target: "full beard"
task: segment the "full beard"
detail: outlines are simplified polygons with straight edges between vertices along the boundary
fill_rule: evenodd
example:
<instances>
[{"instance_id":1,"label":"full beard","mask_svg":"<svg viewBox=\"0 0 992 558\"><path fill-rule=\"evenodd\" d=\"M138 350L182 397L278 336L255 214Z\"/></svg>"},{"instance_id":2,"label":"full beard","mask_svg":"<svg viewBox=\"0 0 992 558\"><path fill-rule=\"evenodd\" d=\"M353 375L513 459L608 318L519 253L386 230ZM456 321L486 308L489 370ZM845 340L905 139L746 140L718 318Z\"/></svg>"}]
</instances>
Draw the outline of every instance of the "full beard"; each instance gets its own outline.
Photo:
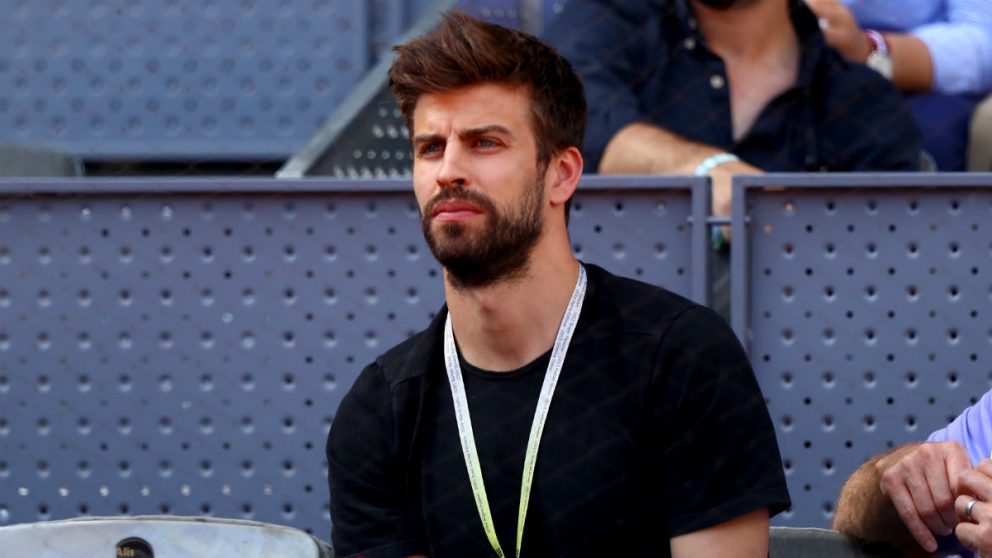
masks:
<instances>
[{"instance_id":1,"label":"full beard","mask_svg":"<svg viewBox=\"0 0 992 558\"><path fill-rule=\"evenodd\" d=\"M532 252L543 231L542 210L542 180L537 180L525 192L520 204L511 212L502 212L485 196L475 191L458 188L444 190L425 207L421 217L421 225L427 243L435 257L447 269L449 281L453 287L462 289L487 286L518 279L526 274ZM466 224L457 222L444 223L435 229L432 224L433 207L439 202L448 199L462 199L476 204L483 210L485 219L481 230L474 230Z\"/></svg>"}]
</instances>

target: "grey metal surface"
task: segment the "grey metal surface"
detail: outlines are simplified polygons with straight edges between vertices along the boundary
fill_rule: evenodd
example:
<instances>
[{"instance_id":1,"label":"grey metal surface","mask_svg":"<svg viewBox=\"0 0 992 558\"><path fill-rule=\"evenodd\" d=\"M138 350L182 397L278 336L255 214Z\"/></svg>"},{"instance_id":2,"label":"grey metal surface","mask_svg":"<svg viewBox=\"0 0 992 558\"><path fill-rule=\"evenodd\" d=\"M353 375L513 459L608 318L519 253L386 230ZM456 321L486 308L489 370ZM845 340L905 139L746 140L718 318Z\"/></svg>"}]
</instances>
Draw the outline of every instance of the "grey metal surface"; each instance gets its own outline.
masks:
<instances>
[{"instance_id":1,"label":"grey metal surface","mask_svg":"<svg viewBox=\"0 0 992 558\"><path fill-rule=\"evenodd\" d=\"M282 158L294 152L317 130L331 109L343 99L371 64L370 1L306 0L209 0L202 2L43 0L28 2L7 0L0 4L4 16L0 22L0 110L0 140L45 145L90 158Z\"/></svg>"},{"instance_id":2,"label":"grey metal surface","mask_svg":"<svg viewBox=\"0 0 992 558\"><path fill-rule=\"evenodd\" d=\"M12 144L0 143L0 177L55 177L82 176L84 172L82 161L77 157L49 149Z\"/></svg>"},{"instance_id":3,"label":"grey metal surface","mask_svg":"<svg viewBox=\"0 0 992 558\"><path fill-rule=\"evenodd\" d=\"M895 548L882 544L864 544L831 530L816 528L771 527L769 535L769 558L898 558L899 554Z\"/></svg>"},{"instance_id":4,"label":"grey metal surface","mask_svg":"<svg viewBox=\"0 0 992 558\"><path fill-rule=\"evenodd\" d=\"M234 517L288 525L325 537L329 523L323 446L336 406L366 362L427 324L442 302L440 269L423 242L416 207L408 181L268 180L147 180L43 180L0 181L0 525L92 515L168 514ZM703 222L702 179L586 177L575 201L571 227L574 248L585 261L689 295L700 292L706 270L696 269L706 235L691 223Z\"/></svg>"},{"instance_id":5,"label":"grey metal surface","mask_svg":"<svg viewBox=\"0 0 992 558\"><path fill-rule=\"evenodd\" d=\"M992 383L992 310L991 175L895 174L887 175L771 175L735 178L733 312L735 328L745 340L776 426L794 507L774 521L778 525L827 526L841 484L866 458L899 444L924 439L987 391Z\"/></svg>"},{"instance_id":6,"label":"grey metal surface","mask_svg":"<svg viewBox=\"0 0 992 558\"><path fill-rule=\"evenodd\" d=\"M300 178L306 176L326 176L356 178L391 178L409 176L411 164L409 133L395 100L388 88L388 71L394 59L392 51L382 50L379 59L335 110L307 144L290 158L276 174L282 178ZM380 31L401 43L423 34L438 24L441 14L456 8L491 22L539 33L544 16L542 3L531 0L436 0L428 5L426 0L405 4L405 13L417 15L416 23L397 39L386 31ZM389 17L376 16L377 28L396 29L402 17L394 15ZM380 7L398 9L402 3L383 3ZM385 48L385 40L380 40L379 48Z\"/></svg>"},{"instance_id":7,"label":"grey metal surface","mask_svg":"<svg viewBox=\"0 0 992 558\"><path fill-rule=\"evenodd\" d=\"M392 178L409 176L411 165L409 133L397 104L388 87L388 73L394 59L392 50L384 50L375 65L369 70L305 145L286 162L275 175L280 178L301 178L307 176L331 176L341 178ZM456 6L458 0L436 0L420 17L414 26L395 41L401 43L427 32L440 21L440 14L449 11Z\"/></svg>"},{"instance_id":8,"label":"grey metal surface","mask_svg":"<svg viewBox=\"0 0 992 558\"><path fill-rule=\"evenodd\" d=\"M149 545L156 558L210 558L221 556L244 558L333 558L333 552L328 545L298 530L276 525L240 520L177 517L173 516L140 516L136 517L100 517L31 523L0 527L0 546L3 550L3 556L41 558L85 558L127 556L125 547L117 552L119 542L137 537Z\"/></svg>"}]
</instances>

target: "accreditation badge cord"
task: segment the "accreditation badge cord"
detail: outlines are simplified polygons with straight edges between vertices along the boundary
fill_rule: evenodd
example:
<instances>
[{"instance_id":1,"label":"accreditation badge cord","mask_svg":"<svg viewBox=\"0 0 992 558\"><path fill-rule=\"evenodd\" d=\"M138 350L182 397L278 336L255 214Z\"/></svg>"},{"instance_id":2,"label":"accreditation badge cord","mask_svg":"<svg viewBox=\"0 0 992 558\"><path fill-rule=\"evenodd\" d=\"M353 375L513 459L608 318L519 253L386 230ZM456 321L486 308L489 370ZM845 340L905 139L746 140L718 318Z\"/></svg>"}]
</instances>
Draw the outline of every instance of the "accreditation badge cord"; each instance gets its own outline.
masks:
<instances>
[{"instance_id":1,"label":"accreditation badge cord","mask_svg":"<svg viewBox=\"0 0 992 558\"><path fill-rule=\"evenodd\" d=\"M532 423L525 455L516 536L516 558L520 557L524 526L540 442L552 398L570 342L580 315L586 289L587 279L584 267L580 264L578 279L558 331ZM446 320L444 338L444 351L447 375L451 389L460 441L475 501L487 538L499 558L506 558L496 534L486 492L475 440L449 312Z\"/></svg>"}]
</instances>

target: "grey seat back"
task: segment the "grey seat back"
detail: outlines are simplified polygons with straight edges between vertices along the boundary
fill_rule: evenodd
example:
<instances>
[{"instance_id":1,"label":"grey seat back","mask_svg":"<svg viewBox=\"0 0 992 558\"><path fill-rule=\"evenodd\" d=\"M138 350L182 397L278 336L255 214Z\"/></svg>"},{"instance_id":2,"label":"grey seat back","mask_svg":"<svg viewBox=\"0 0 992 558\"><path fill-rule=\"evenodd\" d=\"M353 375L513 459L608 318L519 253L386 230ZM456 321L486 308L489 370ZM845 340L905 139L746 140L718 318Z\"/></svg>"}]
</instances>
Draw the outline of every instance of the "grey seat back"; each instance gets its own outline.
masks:
<instances>
[{"instance_id":1,"label":"grey seat back","mask_svg":"<svg viewBox=\"0 0 992 558\"><path fill-rule=\"evenodd\" d=\"M203 558L225 556L244 558L333 558L333 552L329 545L297 529L271 524L233 519L168 516L136 516L132 517L98 517L20 524L0 528L0 548L3 556L42 558L83 558L120 556L166 558Z\"/></svg>"},{"instance_id":2,"label":"grey seat back","mask_svg":"<svg viewBox=\"0 0 992 558\"><path fill-rule=\"evenodd\" d=\"M7 143L0 143L0 177L70 177L83 175L83 167L82 162L78 157L47 148Z\"/></svg>"},{"instance_id":3,"label":"grey seat back","mask_svg":"<svg viewBox=\"0 0 992 558\"><path fill-rule=\"evenodd\" d=\"M770 531L769 546L769 558L897 558L898 553L894 547L877 543L863 544L836 531L818 528L772 527Z\"/></svg>"}]
</instances>

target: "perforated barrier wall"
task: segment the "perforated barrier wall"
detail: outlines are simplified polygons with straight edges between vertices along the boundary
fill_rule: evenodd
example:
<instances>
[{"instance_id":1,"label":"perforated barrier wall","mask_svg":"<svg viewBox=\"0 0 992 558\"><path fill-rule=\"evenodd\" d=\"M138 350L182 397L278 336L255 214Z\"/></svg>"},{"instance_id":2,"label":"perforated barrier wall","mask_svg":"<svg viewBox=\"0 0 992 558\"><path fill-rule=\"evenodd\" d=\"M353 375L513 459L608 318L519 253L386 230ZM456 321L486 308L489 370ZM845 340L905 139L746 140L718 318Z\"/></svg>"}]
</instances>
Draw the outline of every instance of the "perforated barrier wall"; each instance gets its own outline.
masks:
<instances>
[{"instance_id":1,"label":"perforated barrier wall","mask_svg":"<svg viewBox=\"0 0 992 558\"><path fill-rule=\"evenodd\" d=\"M7 0L0 3L0 84L0 141L49 146L90 159L147 159L198 161L214 159L283 159L301 148L349 93L379 55L419 18L445 3L432 0L208 0L204 1L42 0L27 2ZM461 0L457 5L471 14L509 26L520 27L526 0Z\"/></svg>"},{"instance_id":2,"label":"perforated barrier wall","mask_svg":"<svg viewBox=\"0 0 992 558\"><path fill-rule=\"evenodd\" d=\"M4 140L22 143L42 143L89 157L278 157L290 154L321 125L329 112L347 93L371 62L368 2L320 0L208 0L203 3L105 0L100 2L41 0L32 2L4 2L0 38L0 81L8 85L0 95L0 127Z\"/></svg>"},{"instance_id":3,"label":"perforated barrier wall","mask_svg":"<svg viewBox=\"0 0 992 558\"><path fill-rule=\"evenodd\" d=\"M415 202L406 181L143 181L0 182L0 525L90 515L165 513L243 518L293 526L327 538L329 524L323 443L338 402L366 362L425 325L442 303L440 269L423 242ZM572 209L572 240L578 256L616 272L666 286L685 295L702 294L704 231L690 224L704 220L705 196L700 179L680 179L586 178Z\"/></svg>"},{"instance_id":4,"label":"perforated barrier wall","mask_svg":"<svg viewBox=\"0 0 992 558\"><path fill-rule=\"evenodd\" d=\"M774 522L781 525L828 526L840 487L853 470L869 457L895 445L925 439L989 389L992 378L992 175L785 175L735 179L734 237L748 242L735 244L733 317L736 330L744 337L775 422L794 506ZM744 229L745 210L751 223Z\"/></svg>"}]
</instances>

